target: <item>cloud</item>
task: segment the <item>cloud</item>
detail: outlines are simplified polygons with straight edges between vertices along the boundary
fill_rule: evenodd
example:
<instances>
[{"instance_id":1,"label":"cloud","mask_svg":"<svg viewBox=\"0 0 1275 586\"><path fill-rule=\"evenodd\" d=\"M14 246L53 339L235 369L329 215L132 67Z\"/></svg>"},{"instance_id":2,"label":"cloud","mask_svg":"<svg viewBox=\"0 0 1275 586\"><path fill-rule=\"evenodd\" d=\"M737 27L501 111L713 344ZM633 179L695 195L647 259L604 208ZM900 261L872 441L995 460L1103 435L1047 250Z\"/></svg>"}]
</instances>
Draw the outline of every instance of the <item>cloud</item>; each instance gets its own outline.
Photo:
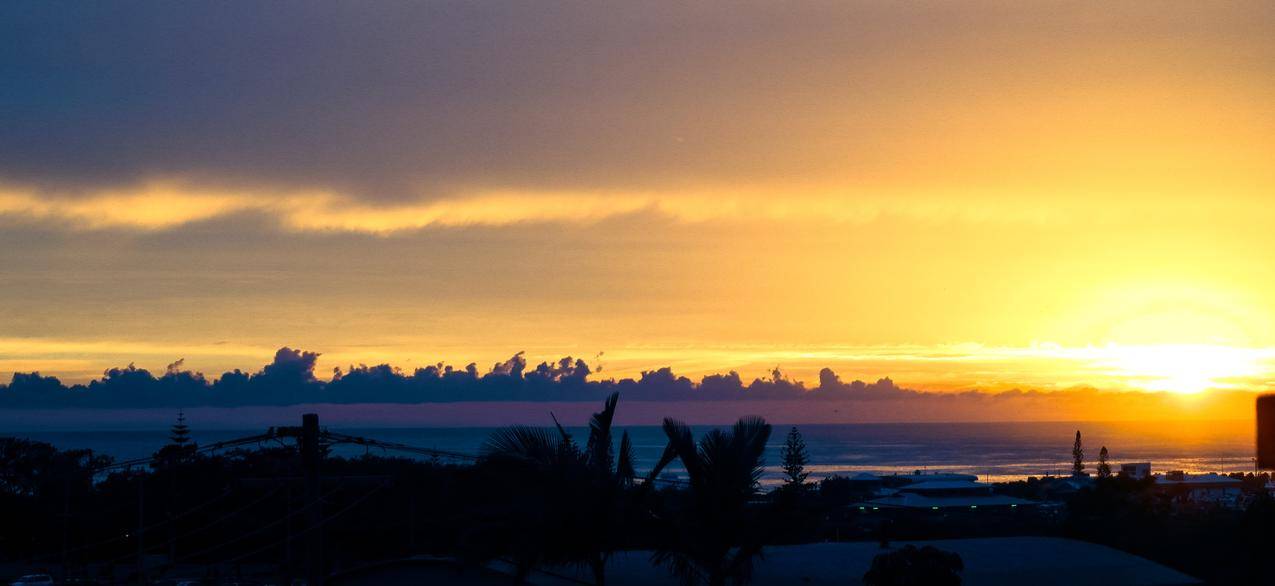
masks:
<instances>
[{"instance_id":1,"label":"cloud","mask_svg":"<svg viewBox=\"0 0 1275 586\"><path fill-rule=\"evenodd\" d=\"M706 376L697 384L666 367L644 372L636 379L589 381L593 369L585 360L566 357L529 368L523 351L495 365L483 376L472 363L462 369L443 364L430 365L408 373L387 364L338 367L330 381L321 381L314 375L319 353L284 347L277 350L271 362L252 375L234 369L210 380L200 373L184 370L184 359L171 362L160 377L134 365L109 369L86 385L63 385L58 379L33 373L15 373L8 387L0 387L0 404L12 407L118 407L284 405L319 402L354 403L404 403L478 401L591 401L617 390L633 400L673 400L798 399L812 397L851 398L865 388L860 381L837 391L807 392L801 383L789 380L776 369L769 380L758 379L744 388L737 373ZM881 392L902 392L890 386Z\"/></svg>"},{"instance_id":2,"label":"cloud","mask_svg":"<svg viewBox=\"0 0 1275 586\"><path fill-rule=\"evenodd\" d=\"M1089 221L1110 214L1136 214L1177 194L1193 214L1199 193L1264 198L1270 135L1267 76L1249 69L1270 53L1269 8L1241 3L1207 10L1131 4L1080 12L1058 6L1012 7L1000 2L910 4L798 2L779 7L768 3L490 5L455 2L393 3L357 8L322 0L303 2L89 6L34 3L0 4L0 70L7 82L0 89L0 215L91 230L166 230L239 214L261 215L290 231L386 234L437 227L586 222L650 210L678 221L746 220L863 222L886 216L977 222ZM1225 141L1225 155L1203 158L1198 146Z\"/></svg>"},{"instance_id":3,"label":"cloud","mask_svg":"<svg viewBox=\"0 0 1275 586\"><path fill-rule=\"evenodd\" d=\"M1090 12L1057 6L1016 9L999 2L944 4L823 3L583 4L392 3L356 7L323 0L310 2L71 6L54 3L7 3L0 7L1 71L0 114L7 124L0 136L0 182L19 193L0 198L0 211L72 221L92 227L160 229L244 210L265 210L293 229L385 232L430 226L596 218L653 205L678 218L811 215L846 200L942 187L946 194L979 191L990 182L1034 189L1109 170L1111 153L1120 153L1120 175L1132 182L1165 169L1129 160L1130 144L1092 140L1091 132L1109 127L1159 148L1240 131L1263 135L1251 113L1265 113L1260 74L1245 69L1271 49L1264 6L1240 4L1208 10L1132 4ZM1226 160L1266 162L1247 133L1227 142L1248 149ZM843 190L822 203L793 203L793 195L831 186ZM742 189L787 188L778 202L731 192ZM156 182L181 183L189 189L159 197L145 187ZM1200 122L1156 132L1168 119Z\"/></svg>"},{"instance_id":4,"label":"cloud","mask_svg":"<svg viewBox=\"0 0 1275 586\"><path fill-rule=\"evenodd\" d=\"M497 363L493 366L490 374L494 376L520 378L526 366L526 360L523 352L519 352L508 360L503 362Z\"/></svg>"},{"instance_id":5,"label":"cloud","mask_svg":"<svg viewBox=\"0 0 1275 586\"><path fill-rule=\"evenodd\" d=\"M375 202L332 191L288 191L200 187L187 181L157 180L131 186L53 194L29 188L0 187L0 216L80 230L121 230L155 232L247 214L263 217L286 232L391 234L431 228L500 227L517 224L588 223L645 213L676 222L697 223L716 221L811 222L862 224L890 216L926 222L1007 223L1051 223L1075 221L1084 217L1084 205L1014 205L995 199L967 198L958 209L940 197L888 197L830 191L777 199L777 189L733 188L722 191L704 190L649 192L581 191L577 192L497 191L465 193L446 197ZM1118 209L1107 209L1108 214L1123 213Z\"/></svg>"},{"instance_id":6,"label":"cloud","mask_svg":"<svg viewBox=\"0 0 1275 586\"><path fill-rule=\"evenodd\" d=\"M128 228L147 230L163 229L210 219L255 207L252 198L239 194L181 189L166 185L152 184L129 190L110 190L83 197L45 197L31 190L0 189L0 216L9 215L91 229Z\"/></svg>"},{"instance_id":7,"label":"cloud","mask_svg":"<svg viewBox=\"0 0 1275 586\"><path fill-rule=\"evenodd\" d=\"M276 352L273 362L264 367L259 376L288 384L293 382L300 383L311 383L316 381L314 370L319 354L314 352L309 352L283 347Z\"/></svg>"},{"instance_id":8,"label":"cloud","mask_svg":"<svg viewBox=\"0 0 1275 586\"><path fill-rule=\"evenodd\" d=\"M1035 390L931 392L902 388L887 377L870 383L859 380L845 382L830 368L820 370L818 387L811 389L775 368L770 375L745 385L737 372L705 375L697 382L666 367L645 371L635 378L588 380L593 368L583 360L566 357L528 368L524 353L519 352L482 375L474 363L461 368L438 363L407 372L387 364L338 367L329 382L314 376L318 353L283 347L276 352L272 361L253 374L234 370L213 378L184 369L182 361L172 362L161 377L134 365L109 369L85 385L66 385L56 378L33 373L15 373L8 385L0 385L0 407L7 409L123 409L268 406L316 404L369 405L379 404L502 403L509 405L591 403L617 391L629 402L670 404L712 420L713 405L730 410L753 409L795 422L865 421L1186 418L1232 418L1249 416L1254 392L1219 389L1193 399L1163 392L1103 392L1085 386L1043 393Z\"/></svg>"}]
</instances>

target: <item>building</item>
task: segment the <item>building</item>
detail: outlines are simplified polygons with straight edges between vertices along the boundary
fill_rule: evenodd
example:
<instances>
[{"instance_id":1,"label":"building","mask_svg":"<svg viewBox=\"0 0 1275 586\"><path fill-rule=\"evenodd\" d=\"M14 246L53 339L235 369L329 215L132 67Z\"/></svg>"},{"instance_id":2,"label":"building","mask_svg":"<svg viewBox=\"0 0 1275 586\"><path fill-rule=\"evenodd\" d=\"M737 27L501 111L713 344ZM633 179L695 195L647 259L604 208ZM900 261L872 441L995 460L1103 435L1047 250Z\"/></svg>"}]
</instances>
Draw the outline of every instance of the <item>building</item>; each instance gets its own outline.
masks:
<instances>
[{"instance_id":1,"label":"building","mask_svg":"<svg viewBox=\"0 0 1275 586\"><path fill-rule=\"evenodd\" d=\"M1000 509L1015 509L1021 506L1030 506L1037 503L1024 499L994 494L992 485L965 479L957 480L931 480L916 482L900 487L891 495L873 499L865 503L860 507L920 509L940 510L945 509L959 509L972 510L993 508Z\"/></svg>"},{"instance_id":2,"label":"building","mask_svg":"<svg viewBox=\"0 0 1275 586\"><path fill-rule=\"evenodd\" d=\"M1151 463L1147 462L1141 462L1137 463L1124 463L1120 465L1119 474L1125 476L1135 479L1140 480L1151 476Z\"/></svg>"},{"instance_id":3,"label":"building","mask_svg":"<svg viewBox=\"0 0 1275 586\"><path fill-rule=\"evenodd\" d=\"M937 481L977 481L978 477L974 475L957 473L933 472L928 472L917 470L910 474L896 474L883 477L890 485L909 484L913 484L922 482Z\"/></svg>"},{"instance_id":4,"label":"building","mask_svg":"<svg viewBox=\"0 0 1275 586\"><path fill-rule=\"evenodd\" d=\"M1242 482L1235 478L1217 474L1188 474L1181 471L1174 471L1163 475L1155 476L1157 490L1171 497L1176 503L1203 506L1218 506L1232 508L1240 508L1242 500Z\"/></svg>"},{"instance_id":5,"label":"building","mask_svg":"<svg viewBox=\"0 0 1275 586\"><path fill-rule=\"evenodd\" d=\"M865 472L861 472L847 478L848 482L861 483L872 485L878 485L882 483L883 479L879 476Z\"/></svg>"},{"instance_id":6,"label":"building","mask_svg":"<svg viewBox=\"0 0 1275 586\"><path fill-rule=\"evenodd\" d=\"M846 479L846 484L854 494L863 495L869 495L873 497L880 497L892 495L896 492L894 489L884 487L884 478L865 472L861 472Z\"/></svg>"}]
</instances>

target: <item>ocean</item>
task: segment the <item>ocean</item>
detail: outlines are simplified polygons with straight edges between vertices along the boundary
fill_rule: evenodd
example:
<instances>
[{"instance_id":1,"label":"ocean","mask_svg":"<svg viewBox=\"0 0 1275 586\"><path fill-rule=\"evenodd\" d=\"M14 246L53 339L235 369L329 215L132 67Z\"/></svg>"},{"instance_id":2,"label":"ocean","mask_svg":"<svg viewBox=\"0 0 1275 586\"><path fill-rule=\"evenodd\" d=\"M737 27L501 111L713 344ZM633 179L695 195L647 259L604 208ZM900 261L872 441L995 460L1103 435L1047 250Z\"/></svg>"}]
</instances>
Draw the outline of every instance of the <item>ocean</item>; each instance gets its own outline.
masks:
<instances>
[{"instance_id":1,"label":"ocean","mask_svg":"<svg viewBox=\"0 0 1275 586\"><path fill-rule=\"evenodd\" d=\"M1177 421L1165 422L899 423L798 425L808 449L813 480L833 474L875 473L879 474L908 473L916 470L969 473L991 482L1069 472L1075 431L1081 431L1088 470L1093 471L1101 446L1108 447L1113 468L1122 462L1151 462L1154 471L1221 472L1253 471L1254 464L1254 430L1252 421ZM115 431L0 431L0 435L17 436L51 443L60 448L87 448L122 460L148 456L166 442L168 429L158 429ZM328 427L332 431L421 447L476 455L493 428L388 428ZM621 427L632 435L639 472L651 467L666 445L660 428L653 426ZM790 426L776 426L767 448L765 485L779 482L780 451ZM260 433L261 429L229 430L192 429L192 436L200 445ZM380 450L344 445L333 448L336 456L356 456L366 453L381 454ZM567 428L582 443L588 432L582 428ZM711 427L696 426L697 437Z\"/></svg>"}]
</instances>

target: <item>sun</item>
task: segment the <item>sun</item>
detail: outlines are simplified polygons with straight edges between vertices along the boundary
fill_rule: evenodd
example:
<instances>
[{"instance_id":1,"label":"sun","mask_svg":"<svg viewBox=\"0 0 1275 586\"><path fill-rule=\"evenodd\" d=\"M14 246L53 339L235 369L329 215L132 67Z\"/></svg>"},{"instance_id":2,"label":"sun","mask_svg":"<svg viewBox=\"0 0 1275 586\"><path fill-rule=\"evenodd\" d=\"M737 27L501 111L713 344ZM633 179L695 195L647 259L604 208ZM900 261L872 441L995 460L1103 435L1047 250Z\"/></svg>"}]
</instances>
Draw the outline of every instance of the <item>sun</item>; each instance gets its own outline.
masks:
<instances>
[{"instance_id":1,"label":"sun","mask_svg":"<svg viewBox=\"0 0 1275 586\"><path fill-rule=\"evenodd\" d=\"M1195 394L1211 388L1234 388L1235 380L1258 375L1261 370L1261 353L1253 349L1200 344L1191 345L1109 346L1102 349L1104 365L1111 369L1111 376L1125 379L1133 386L1150 391L1164 391L1185 394Z\"/></svg>"}]
</instances>

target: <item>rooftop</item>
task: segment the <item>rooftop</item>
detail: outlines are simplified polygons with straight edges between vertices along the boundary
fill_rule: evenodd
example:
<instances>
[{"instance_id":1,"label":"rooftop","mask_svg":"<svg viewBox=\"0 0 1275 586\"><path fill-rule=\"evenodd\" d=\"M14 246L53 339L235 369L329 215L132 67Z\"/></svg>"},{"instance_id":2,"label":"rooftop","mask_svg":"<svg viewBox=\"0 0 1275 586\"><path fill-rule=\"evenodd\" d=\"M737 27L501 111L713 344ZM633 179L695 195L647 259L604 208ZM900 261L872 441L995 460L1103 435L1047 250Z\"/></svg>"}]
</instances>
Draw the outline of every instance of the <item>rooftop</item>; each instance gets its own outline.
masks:
<instances>
[{"instance_id":1,"label":"rooftop","mask_svg":"<svg viewBox=\"0 0 1275 586\"><path fill-rule=\"evenodd\" d=\"M1231 486L1237 486L1241 484L1240 480L1227 476L1211 473L1206 474L1186 474L1180 479L1169 479L1168 477L1161 475L1156 476L1156 483L1160 485L1198 485Z\"/></svg>"},{"instance_id":2,"label":"rooftop","mask_svg":"<svg viewBox=\"0 0 1275 586\"><path fill-rule=\"evenodd\" d=\"M935 481L977 481L978 477L974 475L955 473L931 473L919 471L911 474L897 474L890 477L900 479L907 480L914 483L918 482Z\"/></svg>"},{"instance_id":3,"label":"rooftop","mask_svg":"<svg viewBox=\"0 0 1275 586\"><path fill-rule=\"evenodd\" d=\"M1040 537L1012 537L895 543L894 547L931 545L960 555L965 566L962 583L966 586L994 586L1028 584L1035 586L1056 586L1076 584L1091 586L1121 585L1156 586L1199 584L1194 578L1148 560L1104 546L1068 539ZM753 584L806 586L858 584L875 556L883 552L876 542L843 542L767 547L764 559L756 561ZM608 584L615 586L642 585L673 585L678 583L665 570L650 564L651 551L632 551L615 553L608 566ZM538 573L531 577L531 583L545 586L576 583ZM588 581L587 568L560 571L565 576Z\"/></svg>"},{"instance_id":4,"label":"rooftop","mask_svg":"<svg viewBox=\"0 0 1275 586\"><path fill-rule=\"evenodd\" d=\"M959 490L970 491L980 491L987 492L991 490L991 485L969 480L934 480L930 481L916 482L900 488L900 491L906 492L935 491L955 491Z\"/></svg>"},{"instance_id":5,"label":"rooftop","mask_svg":"<svg viewBox=\"0 0 1275 586\"><path fill-rule=\"evenodd\" d=\"M912 508L925 509L995 507L1021 506L1035 505L1040 503L1019 498L992 494L948 496L931 496L913 493L901 492L895 495L871 500L867 505L896 508Z\"/></svg>"}]
</instances>

